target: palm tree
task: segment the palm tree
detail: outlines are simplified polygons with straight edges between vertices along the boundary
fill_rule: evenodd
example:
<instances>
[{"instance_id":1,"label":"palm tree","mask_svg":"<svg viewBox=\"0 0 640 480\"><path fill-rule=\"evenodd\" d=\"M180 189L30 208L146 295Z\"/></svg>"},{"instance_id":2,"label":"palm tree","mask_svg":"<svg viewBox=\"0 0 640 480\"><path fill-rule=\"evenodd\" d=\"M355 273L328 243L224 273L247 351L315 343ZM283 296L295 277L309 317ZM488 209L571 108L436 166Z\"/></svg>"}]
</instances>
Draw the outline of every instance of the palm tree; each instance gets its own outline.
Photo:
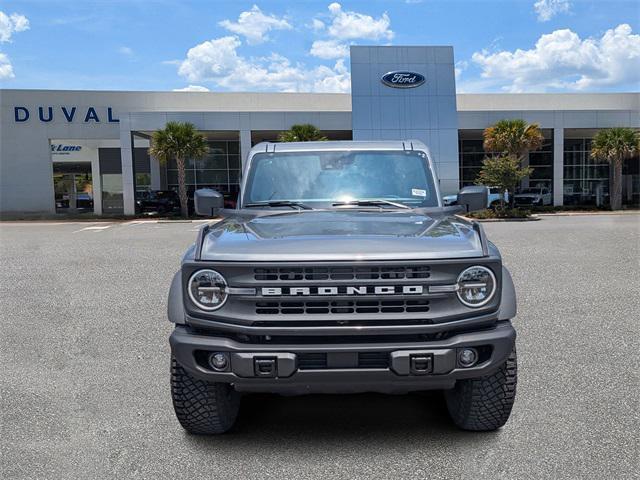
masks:
<instances>
[{"instance_id":1,"label":"palm tree","mask_svg":"<svg viewBox=\"0 0 640 480\"><path fill-rule=\"evenodd\" d=\"M188 217L188 200L186 184L185 163L187 159L198 159L204 157L208 152L208 145L204 136L196 131L195 127L192 123L174 122L167 122L164 129L158 130L153 133L151 140L151 145L148 151L150 155L158 159L160 163L165 164L172 159L176 160L178 172L178 182L181 213L183 217Z\"/></svg>"},{"instance_id":2,"label":"palm tree","mask_svg":"<svg viewBox=\"0 0 640 480\"><path fill-rule=\"evenodd\" d=\"M492 126L485 129L483 133L483 147L486 152L491 152L494 157L505 157L515 159L516 165L513 167L522 167L522 162L529 152L537 150L544 144L544 137L537 123L529 124L525 121L521 119L505 119L499 121ZM513 206L515 200L512 191L509 198L510 205ZM533 170L529 168L529 172L527 176L531 174Z\"/></svg>"},{"instance_id":3,"label":"palm tree","mask_svg":"<svg viewBox=\"0 0 640 480\"><path fill-rule=\"evenodd\" d=\"M613 173L612 178L612 191L610 195L610 204L612 210L617 210L621 208L622 200L622 169L624 161L639 155L640 151L640 134L629 128L618 127L618 128L605 129L598 132L593 139L591 145L591 158L605 161L609 163L612 168Z\"/></svg>"},{"instance_id":4,"label":"palm tree","mask_svg":"<svg viewBox=\"0 0 640 480\"><path fill-rule=\"evenodd\" d=\"M289 130L280 133L277 139L281 142L296 142L319 141L327 141L326 137L322 135L319 129L313 125L309 124L297 124L291 126Z\"/></svg>"},{"instance_id":5,"label":"palm tree","mask_svg":"<svg viewBox=\"0 0 640 480\"><path fill-rule=\"evenodd\" d=\"M521 161L531 151L538 150L544 142L544 138L538 124L529 124L521 119L506 119L499 121L492 126L485 129L483 133L484 142L483 147L486 152L493 152L502 155L506 155L514 157Z\"/></svg>"}]
</instances>

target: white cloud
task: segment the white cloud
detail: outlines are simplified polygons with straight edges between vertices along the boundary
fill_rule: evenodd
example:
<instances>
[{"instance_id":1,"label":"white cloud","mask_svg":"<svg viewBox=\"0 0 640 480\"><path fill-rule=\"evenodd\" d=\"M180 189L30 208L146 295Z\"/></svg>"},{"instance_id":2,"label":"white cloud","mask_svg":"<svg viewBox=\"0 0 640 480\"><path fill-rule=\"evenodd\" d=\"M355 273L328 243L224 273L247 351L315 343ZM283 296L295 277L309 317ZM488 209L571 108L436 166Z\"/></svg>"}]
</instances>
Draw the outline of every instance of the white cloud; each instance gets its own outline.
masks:
<instances>
[{"instance_id":1,"label":"white cloud","mask_svg":"<svg viewBox=\"0 0 640 480\"><path fill-rule=\"evenodd\" d=\"M14 33L21 32L29 29L29 21L26 16L15 13L8 15L1 11L0 12L0 43L5 43L10 42ZM12 64L8 56L4 53L0 52L0 80L14 78L15 76Z\"/></svg>"},{"instance_id":2,"label":"white cloud","mask_svg":"<svg viewBox=\"0 0 640 480\"><path fill-rule=\"evenodd\" d=\"M331 23L328 28L328 33L331 37L342 40L355 39L380 40L391 40L395 34L390 28L390 18L386 12L380 17L376 19L368 15L351 11L344 11L339 3L330 3L328 8L330 12L332 19Z\"/></svg>"},{"instance_id":3,"label":"white cloud","mask_svg":"<svg viewBox=\"0 0 640 480\"><path fill-rule=\"evenodd\" d=\"M321 20L314 18L310 26L313 31L317 32L322 31L325 27L325 25Z\"/></svg>"},{"instance_id":4,"label":"white cloud","mask_svg":"<svg viewBox=\"0 0 640 480\"><path fill-rule=\"evenodd\" d=\"M15 76L13 70L13 68L7 55L1 52L0 53L0 80L5 79L14 78Z\"/></svg>"},{"instance_id":5,"label":"white cloud","mask_svg":"<svg viewBox=\"0 0 640 480\"><path fill-rule=\"evenodd\" d=\"M534 4L534 9L537 14L539 21L543 22L548 21L556 15L560 13L567 13L570 9L570 0L537 0Z\"/></svg>"},{"instance_id":6,"label":"white cloud","mask_svg":"<svg viewBox=\"0 0 640 480\"><path fill-rule=\"evenodd\" d=\"M29 29L29 20L23 15L15 13L8 15L1 11L0 12L0 42L10 42L11 38L14 33L24 31Z\"/></svg>"},{"instance_id":7,"label":"white cloud","mask_svg":"<svg viewBox=\"0 0 640 480\"><path fill-rule=\"evenodd\" d=\"M349 49L348 45L340 43L338 40L330 39L332 40L318 40L313 42L311 49L309 53L313 56L324 59L337 59L346 57L349 53Z\"/></svg>"},{"instance_id":8,"label":"white cloud","mask_svg":"<svg viewBox=\"0 0 640 480\"><path fill-rule=\"evenodd\" d=\"M457 80L461 77L462 72L468 68L468 63L466 60L462 60L457 62L456 61L454 71L456 80Z\"/></svg>"},{"instance_id":9,"label":"white cloud","mask_svg":"<svg viewBox=\"0 0 640 480\"><path fill-rule=\"evenodd\" d=\"M350 91L351 81L350 74L346 67L343 59L339 59L336 63L333 68L322 66L317 67L312 71L310 72L310 76L313 81L312 91L317 92L330 92L345 93Z\"/></svg>"},{"instance_id":10,"label":"white cloud","mask_svg":"<svg viewBox=\"0 0 640 480\"><path fill-rule=\"evenodd\" d=\"M632 34L632 28L627 24L621 24L615 28L606 31L601 38L587 38L583 40L575 33L569 29L558 30L540 37L533 48L529 50L501 51L494 53L486 51L473 53L472 59L482 70L481 77L507 91L515 92L532 91L545 91L550 89L583 90L630 85L638 85L640 81L640 35Z\"/></svg>"},{"instance_id":11,"label":"white cloud","mask_svg":"<svg viewBox=\"0 0 640 480\"><path fill-rule=\"evenodd\" d=\"M390 28L390 20L387 12L383 13L380 18L376 19L371 16L351 11L344 11L339 3L333 2L328 7L331 19L328 27L320 20L314 18L312 29L317 32L326 30L329 39L314 41L308 54L323 59L331 59L346 58L349 53L349 45L344 42L357 39L372 40L391 40L394 34Z\"/></svg>"},{"instance_id":12,"label":"white cloud","mask_svg":"<svg viewBox=\"0 0 640 480\"><path fill-rule=\"evenodd\" d=\"M133 56L134 54L134 52L132 48L125 46L121 46L118 50L119 53L125 56Z\"/></svg>"},{"instance_id":13,"label":"white cloud","mask_svg":"<svg viewBox=\"0 0 640 480\"><path fill-rule=\"evenodd\" d=\"M240 61L240 60L235 50L242 44L239 38L234 36L228 36L206 41L188 50L186 59L182 61L178 70L179 75L186 77L190 81L197 81L204 79L216 78L233 70Z\"/></svg>"},{"instance_id":14,"label":"white cloud","mask_svg":"<svg viewBox=\"0 0 640 480\"><path fill-rule=\"evenodd\" d=\"M268 38L267 33L272 30L289 30L293 27L283 18L279 18L273 15L263 13L257 5L254 5L251 10L240 13L237 23L227 20L219 21L219 25L233 33L241 35L245 37L248 44L253 45L265 42Z\"/></svg>"},{"instance_id":15,"label":"white cloud","mask_svg":"<svg viewBox=\"0 0 640 480\"><path fill-rule=\"evenodd\" d=\"M306 27L315 32L322 32L324 38L313 41L309 54L327 60L337 60L333 66L323 65L312 67L299 63L292 63L287 57L274 53L265 57L247 57L240 54L238 50L245 43L239 36L246 38L246 43L251 45L265 41L269 31L293 28L286 19L263 13L255 4L251 10L241 13L237 22L223 21L220 25L236 34L212 39L201 43L188 50L186 57L179 64L178 73L190 82L199 84L209 82L220 88L235 91L251 90L274 91L348 92L350 88L350 74L343 60L349 55L349 42L356 39L390 41L394 35L387 12L376 18L362 13L344 10L339 3L331 3L328 7L329 13L313 19Z\"/></svg>"},{"instance_id":16,"label":"white cloud","mask_svg":"<svg viewBox=\"0 0 640 480\"><path fill-rule=\"evenodd\" d=\"M173 89L174 92L208 92L210 91L207 87L198 85L189 85L186 87Z\"/></svg>"},{"instance_id":17,"label":"white cloud","mask_svg":"<svg viewBox=\"0 0 640 480\"><path fill-rule=\"evenodd\" d=\"M238 37L228 36L206 41L190 49L185 59L181 62L178 73L192 82L210 82L221 88L233 91L278 91L347 92L350 87L350 74L341 59L333 67L321 66L309 68L301 64L292 64L288 58L278 54L272 54L267 57L255 58L242 56L236 51L242 43Z\"/></svg>"}]
</instances>

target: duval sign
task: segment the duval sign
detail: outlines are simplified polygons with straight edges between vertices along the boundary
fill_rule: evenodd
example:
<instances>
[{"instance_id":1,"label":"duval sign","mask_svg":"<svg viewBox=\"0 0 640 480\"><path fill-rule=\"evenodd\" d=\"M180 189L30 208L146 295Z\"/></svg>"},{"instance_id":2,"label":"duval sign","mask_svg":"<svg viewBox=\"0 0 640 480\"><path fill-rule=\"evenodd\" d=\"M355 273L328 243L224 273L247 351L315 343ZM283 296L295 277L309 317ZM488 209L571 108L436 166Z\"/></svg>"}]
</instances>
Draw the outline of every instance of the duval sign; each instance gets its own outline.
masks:
<instances>
[{"instance_id":1,"label":"duval sign","mask_svg":"<svg viewBox=\"0 0 640 480\"><path fill-rule=\"evenodd\" d=\"M381 79L382 83L390 87L397 88L415 88L425 83L425 77L421 74L415 72L405 71L393 71L385 74Z\"/></svg>"},{"instance_id":2,"label":"duval sign","mask_svg":"<svg viewBox=\"0 0 640 480\"><path fill-rule=\"evenodd\" d=\"M31 108L24 106L14 106L14 119L16 123L23 123L29 121L30 117L36 119L43 123L47 123L59 120L68 123L80 122L85 123L118 123L119 119L115 118L112 107L98 108L91 106L87 107L67 106L40 106Z\"/></svg>"}]
</instances>

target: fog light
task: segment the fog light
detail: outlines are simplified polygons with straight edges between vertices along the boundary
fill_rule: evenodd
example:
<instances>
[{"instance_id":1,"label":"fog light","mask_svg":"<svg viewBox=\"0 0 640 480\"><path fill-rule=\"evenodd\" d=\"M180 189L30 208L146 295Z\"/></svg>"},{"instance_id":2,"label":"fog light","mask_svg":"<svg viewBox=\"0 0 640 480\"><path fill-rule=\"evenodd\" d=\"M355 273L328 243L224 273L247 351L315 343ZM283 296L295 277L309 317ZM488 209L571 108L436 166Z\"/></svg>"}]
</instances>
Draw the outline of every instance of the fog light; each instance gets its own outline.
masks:
<instances>
[{"instance_id":1,"label":"fog light","mask_svg":"<svg viewBox=\"0 0 640 480\"><path fill-rule=\"evenodd\" d=\"M464 348L459 351L458 356L458 361L459 365L465 368L471 367L477 362L478 358L477 351L473 348Z\"/></svg>"},{"instance_id":2,"label":"fog light","mask_svg":"<svg viewBox=\"0 0 640 480\"><path fill-rule=\"evenodd\" d=\"M222 371L226 369L229 363L227 354L218 352L219 353L212 353L209 357L209 364L213 369L218 371Z\"/></svg>"}]
</instances>

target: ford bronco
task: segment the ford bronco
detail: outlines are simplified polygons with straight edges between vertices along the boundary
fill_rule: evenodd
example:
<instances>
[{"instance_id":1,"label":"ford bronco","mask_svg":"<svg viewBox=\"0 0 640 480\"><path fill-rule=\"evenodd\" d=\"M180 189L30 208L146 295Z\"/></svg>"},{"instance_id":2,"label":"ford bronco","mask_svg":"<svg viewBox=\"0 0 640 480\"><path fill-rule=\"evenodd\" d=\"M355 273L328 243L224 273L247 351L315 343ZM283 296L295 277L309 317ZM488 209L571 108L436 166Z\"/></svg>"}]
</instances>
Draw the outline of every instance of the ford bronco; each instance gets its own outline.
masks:
<instances>
[{"instance_id":1,"label":"ford bronco","mask_svg":"<svg viewBox=\"0 0 640 480\"><path fill-rule=\"evenodd\" d=\"M171 335L171 392L177 418L186 431L197 434L220 434L232 428L239 411L241 394L256 392L288 394L377 392L398 393L442 389L451 420L462 429L481 431L494 430L506 424L514 402L517 377L515 331L510 320L516 315L515 287L495 245L488 241L481 225L459 215L486 207L487 192L485 187L466 187L459 192L457 206L443 207L434 165L427 146L417 141L342 142L260 143L251 150L244 165L237 208L223 211L222 195L209 189L195 191L195 210L200 215L222 215L222 221L204 224L171 283L167 317L176 325Z\"/></svg>"}]
</instances>

